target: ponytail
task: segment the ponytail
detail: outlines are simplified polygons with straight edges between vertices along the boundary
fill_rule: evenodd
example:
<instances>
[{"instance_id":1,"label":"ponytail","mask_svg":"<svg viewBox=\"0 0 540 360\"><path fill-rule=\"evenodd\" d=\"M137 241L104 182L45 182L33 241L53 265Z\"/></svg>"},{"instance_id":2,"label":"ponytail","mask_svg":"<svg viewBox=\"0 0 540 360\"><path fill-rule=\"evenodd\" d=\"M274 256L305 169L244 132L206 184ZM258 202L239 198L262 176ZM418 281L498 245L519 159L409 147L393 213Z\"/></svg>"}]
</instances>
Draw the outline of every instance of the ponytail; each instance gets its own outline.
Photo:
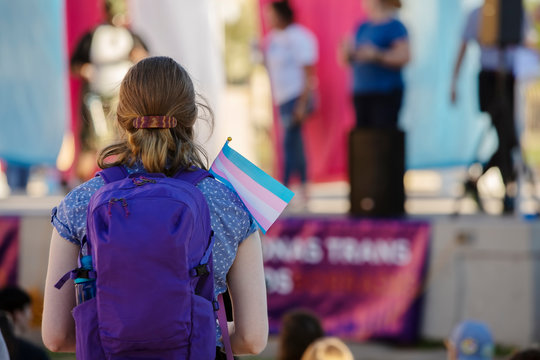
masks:
<instances>
[{"instance_id":1,"label":"ponytail","mask_svg":"<svg viewBox=\"0 0 540 360\"><path fill-rule=\"evenodd\" d=\"M208 119L212 126L213 116L211 109L206 105L197 101L192 81L184 68L169 57L154 57L145 59L133 66L123 80L120 88L119 103L117 113L118 124L124 133L124 138L119 142L109 146L102 150L98 159L98 165L103 168L121 165L133 166L137 162L141 162L147 172L165 173L168 176L174 175L178 170L195 166L206 169L208 165L208 159L202 147L195 143L193 126L198 118L199 107L208 115ZM136 117L158 115L174 117L177 121L175 126L171 128L134 128L133 121Z\"/></svg>"}]
</instances>

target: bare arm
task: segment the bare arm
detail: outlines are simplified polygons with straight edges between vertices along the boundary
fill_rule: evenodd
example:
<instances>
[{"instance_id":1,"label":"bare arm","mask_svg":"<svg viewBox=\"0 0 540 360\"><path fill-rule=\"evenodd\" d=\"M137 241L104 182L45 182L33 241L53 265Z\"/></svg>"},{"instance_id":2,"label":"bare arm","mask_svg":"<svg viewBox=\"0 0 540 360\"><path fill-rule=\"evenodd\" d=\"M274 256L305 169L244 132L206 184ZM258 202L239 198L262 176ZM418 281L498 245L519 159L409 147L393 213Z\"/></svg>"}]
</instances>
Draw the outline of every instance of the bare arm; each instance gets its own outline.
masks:
<instances>
[{"instance_id":1,"label":"bare arm","mask_svg":"<svg viewBox=\"0 0 540 360\"><path fill-rule=\"evenodd\" d=\"M457 98L457 82L462 64L466 53L467 48L467 44L466 42L462 42L460 48L457 59L454 69L451 86L451 99L452 103L455 103Z\"/></svg>"},{"instance_id":2,"label":"bare arm","mask_svg":"<svg viewBox=\"0 0 540 360\"><path fill-rule=\"evenodd\" d=\"M389 50L381 52L378 57L378 61L383 65L388 67L397 68L401 68L405 66L410 60L410 47L408 39L403 39L394 42Z\"/></svg>"},{"instance_id":3,"label":"bare arm","mask_svg":"<svg viewBox=\"0 0 540 360\"><path fill-rule=\"evenodd\" d=\"M73 318L71 312L75 305L75 293L73 282L69 281L59 290L54 287L55 283L67 272L77 267L77 259L79 247L67 241L60 236L55 228L52 234L50 249L48 269L47 273L45 289L44 305L42 327L42 336L45 346L50 350L54 352L75 352L75 327Z\"/></svg>"},{"instance_id":4,"label":"bare arm","mask_svg":"<svg viewBox=\"0 0 540 360\"><path fill-rule=\"evenodd\" d=\"M350 65L353 60L354 48L354 44L353 39L349 37L342 40L338 48L337 57L338 64L342 66L346 66Z\"/></svg>"},{"instance_id":5,"label":"bare arm","mask_svg":"<svg viewBox=\"0 0 540 360\"><path fill-rule=\"evenodd\" d=\"M379 50L376 46L369 44L363 45L357 48L351 55L351 60L354 61L368 63L377 63L386 67L399 69L405 66L410 60L410 47L408 39L402 39L394 42L389 50Z\"/></svg>"},{"instance_id":6,"label":"bare arm","mask_svg":"<svg viewBox=\"0 0 540 360\"><path fill-rule=\"evenodd\" d=\"M295 106L294 113L296 121L301 122L306 118L307 114L309 98L311 92L315 86L315 65L304 65L303 69L305 76L305 82L303 90Z\"/></svg>"},{"instance_id":7,"label":"bare arm","mask_svg":"<svg viewBox=\"0 0 540 360\"><path fill-rule=\"evenodd\" d=\"M228 284L232 302L234 323L229 323L229 330L232 350L234 354L259 354L266 346L268 335L268 326L266 290L263 266L261 240L259 235L256 231L240 244L236 258L228 274Z\"/></svg>"}]
</instances>

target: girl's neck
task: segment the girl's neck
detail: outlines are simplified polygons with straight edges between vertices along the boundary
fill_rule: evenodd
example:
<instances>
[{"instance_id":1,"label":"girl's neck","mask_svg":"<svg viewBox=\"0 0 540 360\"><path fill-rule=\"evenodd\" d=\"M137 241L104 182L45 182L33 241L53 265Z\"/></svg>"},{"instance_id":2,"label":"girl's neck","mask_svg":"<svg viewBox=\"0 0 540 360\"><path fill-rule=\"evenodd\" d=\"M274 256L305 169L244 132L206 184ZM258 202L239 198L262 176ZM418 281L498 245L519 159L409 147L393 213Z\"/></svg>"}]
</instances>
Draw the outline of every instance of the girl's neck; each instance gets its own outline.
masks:
<instances>
[{"instance_id":1,"label":"girl's neck","mask_svg":"<svg viewBox=\"0 0 540 360\"><path fill-rule=\"evenodd\" d=\"M380 7L373 9L372 13L369 16L370 21L374 23L384 23L390 20L394 15L395 11L393 8L384 6L380 6Z\"/></svg>"}]
</instances>

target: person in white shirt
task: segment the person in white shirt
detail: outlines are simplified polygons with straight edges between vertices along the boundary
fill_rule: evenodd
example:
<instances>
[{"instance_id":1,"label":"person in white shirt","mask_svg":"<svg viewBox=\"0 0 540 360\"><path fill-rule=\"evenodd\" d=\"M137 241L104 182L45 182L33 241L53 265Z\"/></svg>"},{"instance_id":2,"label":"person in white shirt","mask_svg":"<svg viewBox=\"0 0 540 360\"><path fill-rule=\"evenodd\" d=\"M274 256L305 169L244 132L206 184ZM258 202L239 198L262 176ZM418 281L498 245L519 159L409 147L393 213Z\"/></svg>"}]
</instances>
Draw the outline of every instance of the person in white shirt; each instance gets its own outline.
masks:
<instances>
[{"instance_id":1,"label":"person in white shirt","mask_svg":"<svg viewBox=\"0 0 540 360\"><path fill-rule=\"evenodd\" d=\"M265 40L265 59L271 82L273 98L279 112L284 131L284 184L287 186L292 176L298 175L302 185L298 195L305 201L305 187L307 180L307 167L302 134L302 124L313 110L313 93L315 82L315 65L318 59L318 43L313 33L305 27L294 22L294 13L287 1L277 1L270 4L266 9L267 19L271 29Z\"/></svg>"}]
</instances>

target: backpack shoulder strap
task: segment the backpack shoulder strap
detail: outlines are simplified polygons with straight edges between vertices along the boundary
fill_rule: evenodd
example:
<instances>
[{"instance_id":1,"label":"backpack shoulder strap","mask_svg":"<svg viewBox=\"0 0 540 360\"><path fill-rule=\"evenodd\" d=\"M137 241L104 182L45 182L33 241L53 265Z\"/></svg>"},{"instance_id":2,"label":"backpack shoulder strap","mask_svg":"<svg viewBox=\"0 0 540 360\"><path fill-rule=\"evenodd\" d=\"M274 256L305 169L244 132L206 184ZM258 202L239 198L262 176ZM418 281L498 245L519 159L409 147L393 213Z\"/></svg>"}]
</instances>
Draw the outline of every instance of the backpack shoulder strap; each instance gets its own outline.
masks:
<instances>
[{"instance_id":1,"label":"backpack shoulder strap","mask_svg":"<svg viewBox=\"0 0 540 360\"><path fill-rule=\"evenodd\" d=\"M190 183L196 186L199 182L208 177L214 177L207 171L196 167L192 167L188 170L181 170L173 176L173 178L185 181Z\"/></svg>"},{"instance_id":2,"label":"backpack shoulder strap","mask_svg":"<svg viewBox=\"0 0 540 360\"><path fill-rule=\"evenodd\" d=\"M106 184L112 183L112 182L124 179L128 176L127 170L122 166L114 166L116 167L112 167L104 169L96 174L96 176L98 176L102 177Z\"/></svg>"}]
</instances>

